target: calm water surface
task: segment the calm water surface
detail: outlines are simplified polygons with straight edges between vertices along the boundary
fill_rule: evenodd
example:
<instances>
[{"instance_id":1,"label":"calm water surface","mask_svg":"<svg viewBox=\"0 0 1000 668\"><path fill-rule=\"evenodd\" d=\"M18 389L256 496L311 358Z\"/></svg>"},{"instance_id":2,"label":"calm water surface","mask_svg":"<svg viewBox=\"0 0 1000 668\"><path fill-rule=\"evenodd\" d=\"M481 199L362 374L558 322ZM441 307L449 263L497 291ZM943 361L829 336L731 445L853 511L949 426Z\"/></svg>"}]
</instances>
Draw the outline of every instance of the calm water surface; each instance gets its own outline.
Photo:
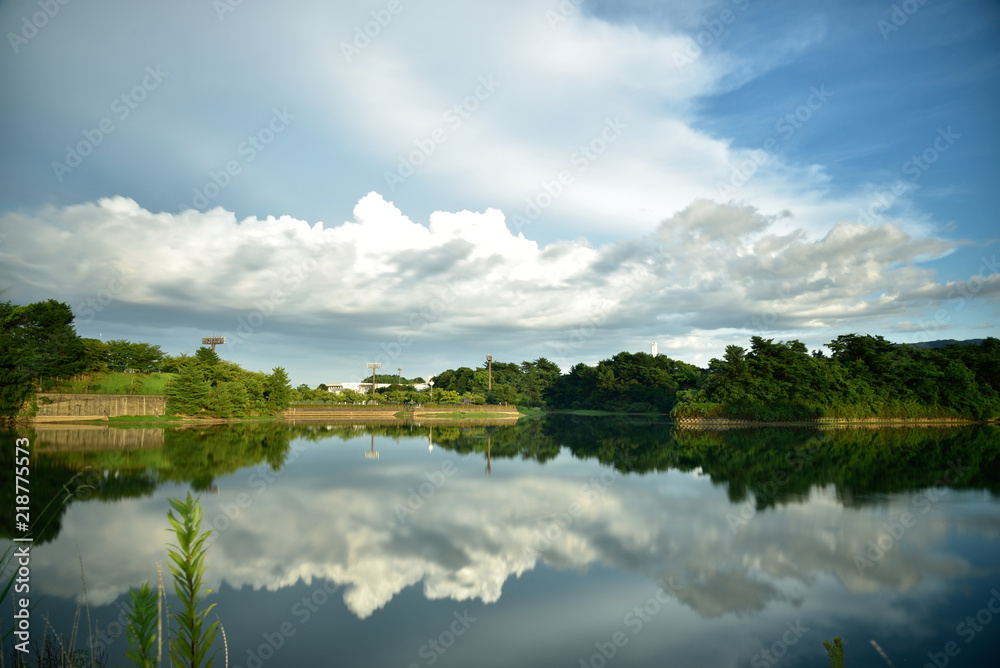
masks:
<instances>
[{"instance_id":1,"label":"calm water surface","mask_svg":"<svg viewBox=\"0 0 1000 668\"><path fill-rule=\"evenodd\" d=\"M711 432L677 431L652 419L554 417L506 426L444 427L437 426L241 425L192 430L115 430L61 427L19 431L32 439L33 513L67 483L74 495L38 538L32 554L32 593L46 594L33 615L68 631L81 589L81 560L95 642L106 649L112 666L124 665L125 640L115 623L130 586L156 580L156 563L166 563L168 498L200 493L212 535L207 579L227 636L230 666L272 666L826 666L822 640L845 638L848 666L995 666L1000 637L1000 438L996 429L778 430ZM13 470L13 434L4 434L3 475ZM4 513L3 536L14 536L12 518ZM13 507L12 485L4 485L4 506ZM11 606L5 600L0 615L8 626Z\"/></svg>"}]
</instances>

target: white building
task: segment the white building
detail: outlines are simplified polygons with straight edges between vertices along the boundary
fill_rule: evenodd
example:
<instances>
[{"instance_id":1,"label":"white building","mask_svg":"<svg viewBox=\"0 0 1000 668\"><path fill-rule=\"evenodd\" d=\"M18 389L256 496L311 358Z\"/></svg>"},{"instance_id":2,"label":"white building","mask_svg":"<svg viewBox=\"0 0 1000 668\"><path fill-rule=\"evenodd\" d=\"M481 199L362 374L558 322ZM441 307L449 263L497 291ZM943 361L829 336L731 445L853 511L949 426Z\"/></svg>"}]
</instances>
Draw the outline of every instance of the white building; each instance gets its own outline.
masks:
<instances>
[{"instance_id":1,"label":"white building","mask_svg":"<svg viewBox=\"0 0 1000 668\"><path fill-rule=\"evenodd\" d=\"M370 393L372 388L372 383L370 382L346 382L326 383L329 392L338 393L347 389L362 393ZM413 384L417 391L422 391L429 388L431 385L424 383ZM376 389L386 388L390 386L390 383L376 383L375 386Z\"/></svg>"}]
</instances>

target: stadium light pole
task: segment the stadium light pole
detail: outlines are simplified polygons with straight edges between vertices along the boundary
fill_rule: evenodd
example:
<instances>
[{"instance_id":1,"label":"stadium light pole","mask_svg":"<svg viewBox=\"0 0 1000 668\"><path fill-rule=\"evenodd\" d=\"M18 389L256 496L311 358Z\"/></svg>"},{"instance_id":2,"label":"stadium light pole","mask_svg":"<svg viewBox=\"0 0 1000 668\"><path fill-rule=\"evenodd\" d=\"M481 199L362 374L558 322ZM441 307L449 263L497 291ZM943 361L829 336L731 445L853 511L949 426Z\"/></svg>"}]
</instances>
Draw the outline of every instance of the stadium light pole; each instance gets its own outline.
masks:
<instances>
[{"instance_id":1,"label":"stadium light pole","mask_svg":"<svg viewBox=\"0 0 1000 668\"><path fill-rule=\"evenodd\" d=\"M381 363L368 363L367 366L368 368L372 369L372 397L374 401L375 387L375 370L381 368Z\"/></svg>"}]
</instances>

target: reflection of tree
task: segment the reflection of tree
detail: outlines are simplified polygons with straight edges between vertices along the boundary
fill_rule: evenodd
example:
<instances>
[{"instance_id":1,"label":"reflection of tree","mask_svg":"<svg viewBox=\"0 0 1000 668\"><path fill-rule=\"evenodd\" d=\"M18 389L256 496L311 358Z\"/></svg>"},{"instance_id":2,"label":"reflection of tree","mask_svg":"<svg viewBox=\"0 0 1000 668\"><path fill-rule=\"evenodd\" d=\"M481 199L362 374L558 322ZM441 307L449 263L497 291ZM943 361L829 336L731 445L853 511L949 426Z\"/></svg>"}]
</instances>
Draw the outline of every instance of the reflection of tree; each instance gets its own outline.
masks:
<instances>
[{"instance_id":1,"label":"reflection of tree","mask_svg":"<svg viewBox=\"0 0 1000 668\"><path fill-rule=\"evenodd\" d=\"M84 464L68 463L60 459L44 456L32 456L29 480L29 514L31 521L31 534L36 545L51 541L59 534L62 520L71 503L82 500L95 499L108 501L151 494L157 483L154 475L146 470L104 473ZM12 482L0 486L0 503L12 511L0 513L0 538L22 537L25 533L15 530L15 486ZM0 442L13 443L15 438L28 438L31 444L37 443L34 430L19 429L16 433L0 431ZM5 471L14 471L14 447L0 448L0 466Z\"/></svg>"},{"instance_id":2,"label":"reflection of tree","mask_svg":"<svg viewBox=\"0 0 1000 668\"><path fill-rule=\"evenodd\" d=\"M50 452L32 458L30 482L31 519L36 520L34 536L37 544L52 540L59 534L62 518L71 502L91 500L111 501L150 495L164 481L188 483L197 491L209 490L216 478L265 462L276 472L284 465L295 430L281 423L222 425L204 428L165 429L162 449L81 451ZM0 535L10 538L14 535L14 513L1 513ZM1 486L0 499L7 508L13 508L15 487L11 484ZM14 448L1 448L0 463L8 472L13 470ZM33 430L20 430L16 435L0 433L5 442L12 443L15 437L27 437L35 443ZM45 517L41 516L42 509L54 499Z\"/></svg>"},{"instance_id":3,"label":"reflection of tree","mask_svg":"<svg viewBox=\"0 0 1000 668\"><path fill-rule=\"evenodd\" d=\"M912 491L938 486L960 489L985 489L1000 497L1000 432L994 427L850 429L827 431L812 429L753 429L712 432L676 430L654 418L594 418L553 414L544 421L546 431L582 459L594 458L623 472L638 472L701 469L716 484L727 484L730 499L740 503L752 494L759 509L794 501L808 493L810 487L834 484L843 503L853 506L875 495ZM615 453L629 452L629 467L624 467Z\"/></svg>"},{"instance_id":4,"label":"reflection of tree","mask_svg":"<svg viewBox=\"0 0 1000 668\"><path fill-rule=\"evenodd\" d=\"M654 417L588 417L549 414L544 420L524 420L505 426L420 426L412 424L358 425L289 425L282 423L253 423L164 430L163 449L151 449L53 452L31 458L31 516L35 520L51 499L69 500L51 505L51 522L36 524L35 542L43 543L56 537L68 502L93 499L110 501L151 494L163 481L188 483L196 490L208 490L217 478L265 462L276 472L284 466L293 438L314 442L332 439L347 441L365 436L428 440L433 429L433 445L463 456L481 457L493 464L505 458L549 462L564 448L581 460L593 459L624 474L700 470L718 485L726 485L730 499L737 503L753 497L758 510L803 499L813 486L833 485L844 505L858 505L883 495L940 486L961 489L985 489L1000 497L1000 440L996 427L855 429L828 431L813 429L761 429L712 432L676 430ZM14 536L14 513L0 513L0 536ZM14 508L14 485L2 485L0 505ZM1 448L0 467L12 472L14 448ZM17 434L0 434L10 444L16 436L34 439L33 430L22 430Z\"/></svg>"},{"instance_id":5,"label":"reflection of tree","mask_svg":"<svg viewBox=\"0 0 1000 668\"><path fill-rule=\"evenodd\" d=\"M231 474L243 468L267 462L272 470L277 471L284 465L290 445L291 435L286 425L276 423L220 425L206 428L186 429L169 429L164 434L164 456L170 466L160 471L160 481L188 482L197 492L211 488L215 478Z\"/></svg>"}]
</instances>

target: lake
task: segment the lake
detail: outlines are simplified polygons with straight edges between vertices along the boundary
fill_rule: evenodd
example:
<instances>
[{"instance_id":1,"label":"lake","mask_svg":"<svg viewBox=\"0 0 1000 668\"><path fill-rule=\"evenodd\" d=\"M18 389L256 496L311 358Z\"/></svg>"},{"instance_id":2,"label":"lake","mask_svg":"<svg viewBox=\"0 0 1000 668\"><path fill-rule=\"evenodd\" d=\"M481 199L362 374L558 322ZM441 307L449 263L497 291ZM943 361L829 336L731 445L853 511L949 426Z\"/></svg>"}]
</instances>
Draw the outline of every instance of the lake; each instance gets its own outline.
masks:
<instances>
[{"instance_id":1,"label":"lake","mask_svg":"<svg viewBox=\"0 0 1000 668\"><path fill-rule=\"evenodd\" d=\"M5 433L1 467L12 472L14 437L32 439L32 516L65 487L72 493L49 526L38 529L31 559L32 596L46 596L33 612L33 630L45 619L67 635L85 582L93 642L110 654L109 666L124 665L125 640L117 621L129 587L157 579L157 561L166 566L168 498L199 494L211 535L206 580L226 634L230 666L568 666L826 666L823 640L845 639L847 666L993 666L1000 646L1000 435L996 428L774 429L715 431L679 430L657 418L550 416L502 426L242 424L192 429L118 429L54 426ZM15 536L12 514L4 511L4 537ZM9 629L11 604L4 600L0 618ZM12 485L3 485L6 508L14 505ZM225 666L220 636L215 666Z\"/></svg>"}]
</instances>

